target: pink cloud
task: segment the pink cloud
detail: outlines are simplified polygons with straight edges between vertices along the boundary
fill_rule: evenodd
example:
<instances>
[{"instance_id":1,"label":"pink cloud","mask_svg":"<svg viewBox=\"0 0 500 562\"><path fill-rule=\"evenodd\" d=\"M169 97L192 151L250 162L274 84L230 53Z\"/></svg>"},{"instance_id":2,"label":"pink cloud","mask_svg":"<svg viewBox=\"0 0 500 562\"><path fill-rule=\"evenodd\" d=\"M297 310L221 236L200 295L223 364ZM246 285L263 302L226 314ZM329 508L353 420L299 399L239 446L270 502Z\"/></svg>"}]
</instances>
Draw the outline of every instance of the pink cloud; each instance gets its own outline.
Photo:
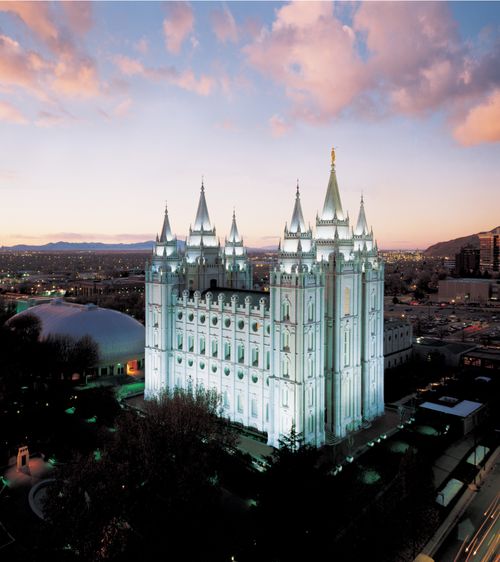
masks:
<instances>
[{"instance_id":1,"label":"pink cloud","mask_svg":"<svg viewBox=\"0 0 500 562\"><path fill-rule=\"evenodd\" d=\"M39 72L48 66L48 63L39 55L31 51L25 51L18 42L9 37L4 35L0 35L0 84L25 88L33 92L39 91Z\"/></svg>"},{"instance_id":2,"label":"pink cloud","mask_svg":"<svg viewBox=\"0 0 500 562\"><path fill-rule=\"evenodd\" d=\"M118 117L122 117L129 113L130 109L132 105L132 99L130 98L126 98L126 99L122 101L114 108L113 113L114 115Z\"/></svg>"},{"instance_id":3,"label":"pink cloud","mask_svg":"<svg viewBox=\"0 0 500 562\"><path fill-rule=\"evenodd\" d=\"M18 108L7 102L0 101L0 120L9 122L17 124L26 124L28 121Z\"/></svg>"},{"instance_id":4,"label":"pink cloud","mask_svg":"<svg viewBox=\"0 0 500 562\"><path fill-rule=\"evenodd\" d=\"M16 2L0 1L0 11L10 12L18 17L45 42L49 44L55 44L59 37L59 32L53 21L53 16L51 13L51 6L48 2L22 1Z\"/></svg>"},{"instance_id":5,"label":"pink cloud","mask_svg":"<svg viewBox=\"0 0 500 562\"><path fill-rule=\"evenodd\" d=\"M212 28L218 40L222 43L231 42L236 43L238 39L238 29L234 17L225 4L221 10L212 11L211 16Z\"/></svg>"},{"instance_id":6,"label":"pink cloud","mask_svg":"<svg viewBox=\"0 0 500 562\"><path fill-rule=\"evenodd\" d=\"M82 35L88 32L92 26L93 22L92 15L92 2L79 0L74 0L70 1L64 1L59 3L63 8L70 27L76 33Z\"/></svg>"},{"instance_id":7,"label":"pink cloud","mask_svg":"<svg viewBox=\"0 0 500 562\"><path fill-rule=\"evenodd\" d=\"M485 142L500 142L500 89L496 89L484 102L477 105L470 109L463 122L454 129L454 137L463 145L467 146L479 144Z\"/></svg>"},{"instance_id":8,"label":"pink cloud","mask_svg":"<svg viewBox=\"0 0 500 562\"><path fill-rule=\"evenodd\" d=\"M54 77L52 83L53 90L66 96L75 97L94 97L99 95L100 91L100 83L96 67L94 63L91 59L85 57L71 56L62 56L54 67Z\"/></svg>"},{"instance_id":9,"label":"pink cloud","mask_svg":"<svg viewBox=\"0 0 500 562\"><path fill-rule=\"evenodd\" d=\"M215 81L212 77L202 74L198 79L191 69L180 71L173 67L156 67L158 68L145 67L140 61L122 55L118 55L113 58L115 63L124 75L129 76L141 76L148 79L156 81L165 81L181 88L198 94L204 96L209 95L213 90L215 86Z\"/></svg>"},{"instance_id":10,"label":"pink cloud","mask_svg":"<svg viewBox=\"0 0 500 562\"><path fill-rule=\"evenodd\" d=\"M438 2L366 2L349 8L352 18L352 26L345 25L338 16L344 9L334 9L330 2L292 2L277 10L271 29L264 27L243 50L250 65L273 80L282 87L291 104L288 110L288 119L300 119L322 124L346 110L369 114L397 114L420 115L439 109L458 114L473 103L495 88L500 88L500 44L490 45L478 54L474 52L472 44L461 41L448 4ZM472 123L486 112L493 112L495 105L492 101L484 109L482 105L470 117ZM280 131L280 120L274 116L271 120L273 134Z\"/></svg>"},{"instance_id":11,"label":"pink cloud","mask_svg":"<svg viewBox=\"0 0 500 562\"><path fill-rule=\"evenodd\" d=\"M281 137L287 134L291 129L291 125L282 117L276 114L270 118L269 123L271 130L272 136L277 137Z\"/></svg>"},{"instance_id":12,"label":"pink cloud","mask_svg":"<svg viewBox=\"0 0 500 562\"><path fill-rule=\"evenodd\" d=\"M163 20L163 31L164 31L166 47L168 51L175 54L179 54L183 42L193 30L194 22L194 16L191 6L186 2L171 2L167 4L168 13L168 17Z\"/></svg>"},{"instance_id":13,"label":"pink cloud","mask_svg":"<svg viewBox=\"0 0 500 562\"><path fill-rule=\"evenodd\" d=\"M354 47L354 32L334 17L331 3L299 2L286 5L278 10L271 32L264 28L256 39L244 49L250 64L284 86L286 95L292 100L294 113L312 120L335 115L353 100L354 96L366 86L366 75L362 72L363 64Z\"/></svg>"},{"instance_id":14,"label":"pink cloud","mask_svg":"<svg viewBox=\"0 0 500 562\"><path fill-rule=\"evenodd\" d=\"M140 53L144 55L145 53L146 55L149 50L149 41L145 38L144 37L134 43L134 49Z\"/></svg>"}]
</instances>

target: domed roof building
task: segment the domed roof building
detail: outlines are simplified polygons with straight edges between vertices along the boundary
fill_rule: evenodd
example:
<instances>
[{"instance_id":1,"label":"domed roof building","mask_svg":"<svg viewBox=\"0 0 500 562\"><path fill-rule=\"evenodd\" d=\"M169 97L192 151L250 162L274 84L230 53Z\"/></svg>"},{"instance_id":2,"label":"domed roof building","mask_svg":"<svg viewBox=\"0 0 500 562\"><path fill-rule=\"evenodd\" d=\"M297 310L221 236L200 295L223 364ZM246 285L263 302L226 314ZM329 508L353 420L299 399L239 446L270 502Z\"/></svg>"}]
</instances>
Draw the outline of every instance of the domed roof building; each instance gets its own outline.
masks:
<instances>
[{"instance_id":1,"label":"domed roof building","mask_svg":"<svg viewBox=\"0 0 500 562\"><path fill-rule=\"evenodd\" d=\"M133 318L118 311L98 307L94 304L83 305L66 302L60 299L55 299L49 302L31 307L15 315L13 319L28 315L35 315L41 322L40 340L46 339L51 336L68 336L77 340L85 336L89 336L98 344L99 358L96 368L99 375L128 374L137 375L142 373L144 361L145 330L143 325Z\"/></svg>"}]
</instances>

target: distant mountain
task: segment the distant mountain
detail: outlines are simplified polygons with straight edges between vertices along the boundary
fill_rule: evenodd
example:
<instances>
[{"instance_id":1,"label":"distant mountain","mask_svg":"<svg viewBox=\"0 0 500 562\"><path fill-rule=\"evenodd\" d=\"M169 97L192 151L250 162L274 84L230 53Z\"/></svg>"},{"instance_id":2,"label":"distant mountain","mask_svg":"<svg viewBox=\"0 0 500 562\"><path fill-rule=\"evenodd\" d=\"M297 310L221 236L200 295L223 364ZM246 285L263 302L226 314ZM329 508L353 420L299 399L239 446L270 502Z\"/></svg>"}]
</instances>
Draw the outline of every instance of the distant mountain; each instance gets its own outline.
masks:
<instances>
[{"instance_id":1,"label":"distant mountain","mask_svg":"<svg viewBox=\"0 0 500 562\"><path fill-rule=\"evenodd\" d=\"M463 246L470 245L476 248L479 248L479 233L443 242L436 243L425 250L424 254L431 257L454 257L460 250Z\"/></svg>"},{"instance_id":2,"label":"distant mountain","mask_svg":"<svg viewBox=\"0 0 500 562\"><path fill-rule=\"evenodd\" d=\"M111 243L89 242L68 242L60 241L53 243L49 243L42 245L28 245L22 244L9 247L3 246L0 249L2 251L31 251L50 252L73 251L79 252L84 251L151 251L154 241L149 241L134 243Z\"/></svg>"}]
</instances>

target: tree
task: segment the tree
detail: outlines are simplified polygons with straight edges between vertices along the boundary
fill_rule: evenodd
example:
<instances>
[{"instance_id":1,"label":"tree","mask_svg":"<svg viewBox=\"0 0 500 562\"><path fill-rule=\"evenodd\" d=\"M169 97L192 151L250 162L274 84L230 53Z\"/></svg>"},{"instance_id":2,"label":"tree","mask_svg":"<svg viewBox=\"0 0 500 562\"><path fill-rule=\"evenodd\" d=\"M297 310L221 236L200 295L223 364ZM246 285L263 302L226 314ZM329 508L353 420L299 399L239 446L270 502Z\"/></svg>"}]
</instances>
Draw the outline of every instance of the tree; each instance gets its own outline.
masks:
<instances>
[{"instance_id":1,"label":"tree","mask_svg":"<svg viewBox=\"0 0 500 562\"><path fill-rule=\"evenodd\" d=\"M57 470L58 486L49 490L45 509L52 531L45 544L46 549L51 542L60 547L69 544L75 559L94 560L123 560L138 556L150 560L159 552L168 547L170 560L229 560L230 536L223 542L220 537L221 530L232 526L222 506L221 468L225 457L234 454L235 434L227 421L217 415L219 406L216 394L199 390L193 393L180 391L164 394L156 401L148 402L142 412L126 411L116 420L116 432L105 434L98 455L76 456L71 463Z\"/></svg>"}]
</instances>

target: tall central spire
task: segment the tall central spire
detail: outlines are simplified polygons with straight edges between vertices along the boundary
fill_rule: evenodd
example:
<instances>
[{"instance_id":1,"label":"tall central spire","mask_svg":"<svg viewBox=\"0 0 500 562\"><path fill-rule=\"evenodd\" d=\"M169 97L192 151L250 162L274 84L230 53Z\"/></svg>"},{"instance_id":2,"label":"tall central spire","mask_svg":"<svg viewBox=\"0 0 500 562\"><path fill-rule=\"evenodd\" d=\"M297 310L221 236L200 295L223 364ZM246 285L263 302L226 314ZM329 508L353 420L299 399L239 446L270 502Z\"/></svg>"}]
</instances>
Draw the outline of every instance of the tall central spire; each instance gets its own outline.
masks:
<instances>
[{"instance_id":1,"label":"tall central spire","mask_svg":"<svg viewBox=\"0 0 500 562\"><path fill-rule=\"evenodd\" d=\"M299 186L298 179L297 184L296 198L292 217L289 231L292 233L301 232L305 232L306 228L301 207Z\"/></svg>"},{"instance_id":2,"label":"tall central spire","mask_svg":"<svg viewBox=\"0 0 500 562\"><path fill-rule=\"evenodd\" d=\"M205 193L203 180L202 180L200 196L196 217L194 225L194 230L198 231L200 230L207 231L211 231L212 229L211 225L205 197Z\"/></svg>"},{"instance_id":3,"label":"tall central spire","mask_svg":"<svg viewBox=\"0 0 500 562\"><path fill-rule=\"evenodd\" d=\"M321 216L321 220L325 220L329 221L334 219L335 217L340 220L344 220L344 217L335 169L335 152L332 148L331 163L331 169L329 181L326 195L323 210Z\"/></svg>"}]
</instances>

